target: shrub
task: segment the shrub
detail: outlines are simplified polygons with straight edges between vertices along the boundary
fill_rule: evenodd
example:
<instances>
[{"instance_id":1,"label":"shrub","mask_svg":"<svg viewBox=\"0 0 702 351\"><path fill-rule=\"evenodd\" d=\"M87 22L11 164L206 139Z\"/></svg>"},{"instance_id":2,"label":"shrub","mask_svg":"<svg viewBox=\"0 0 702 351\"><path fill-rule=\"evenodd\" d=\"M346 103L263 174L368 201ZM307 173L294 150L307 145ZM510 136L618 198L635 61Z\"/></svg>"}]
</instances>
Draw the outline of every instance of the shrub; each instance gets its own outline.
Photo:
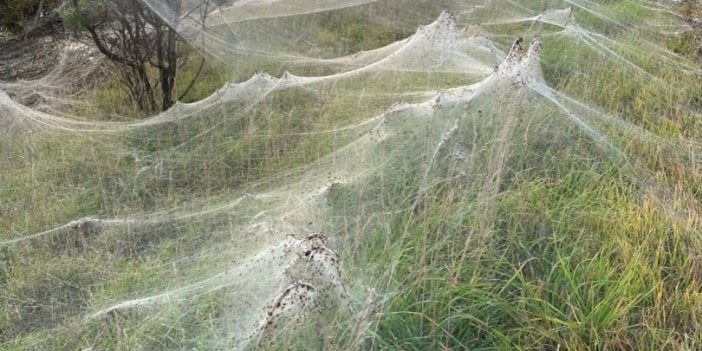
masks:
<instances>
[{"instance_id":1,"label":"shrub","mask_svg":"<svg viewBox=\"0 0 702 351\"><path fill-rule=\"evenodd\" d=\"M44 16L61 4L61 0L5 0L0 3L0 26L16 33L24 31L27 22L32 18L36 18Z\"/></svg>"}]
</instances>

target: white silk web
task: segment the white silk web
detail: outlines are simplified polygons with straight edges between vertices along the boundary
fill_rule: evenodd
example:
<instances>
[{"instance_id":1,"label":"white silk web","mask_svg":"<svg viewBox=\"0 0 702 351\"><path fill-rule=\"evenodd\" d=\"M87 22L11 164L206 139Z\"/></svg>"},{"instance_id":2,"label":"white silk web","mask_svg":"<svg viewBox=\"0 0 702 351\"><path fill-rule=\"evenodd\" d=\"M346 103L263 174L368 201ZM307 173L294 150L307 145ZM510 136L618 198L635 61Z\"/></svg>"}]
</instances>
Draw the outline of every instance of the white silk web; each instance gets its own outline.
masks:
<instances>
[{"instance_id":1,"label":"white silk web","mask_svg":"<svg viewBox=\"0 0 702 351\"><path fill-rule=\"evenodd\" d=\"M86 77L94 69L62 59L55 69L39 80L0 82L0 174L17 190L35 183L35 194L16 193L6 184L0 204L0 252L7 262L80 262L86 271L45 272L46 288L67 292L39 294L35 301L12 302L7 275L0 282L0 295L17 324L10 333L46 330L24 344L52 345L53 334L75 343L107 337L120 340L120 348L285 349L289 347L342 349L365 348L386 301L396 292L403 252L413 245L429 245L426 240L410 241L423 222L430 232L435 219L452 245L450 270L453 276L501 231L503 207L510 195L528 191L530 185L550 183L574 169L593 177L613 177L627 184L635 201L655 204L677 225L698 234L697 223L687 221L697 209L694 191L666 181L665 166L647 161L646 151L666 155L665 162L693 172L700 169L700 143L664 119L673 111L699 121L701 102L676 82L701 72L691 61L661 45L659 39L690 28L672 13L670 4L623 1L640 15L641 21L623 7L579 0L565 1L318 1L302 0L207 2L210 15L202 22L203 1L183 0L174 8L169 1L143 1L192 44L235 76L250 78L227 84L197 103L178 103L170 110L142 120L105 122L70 115L65 107L82 92L60 88L69 78ZM614 96L634 108L649 96L661 96L660 110L643 120L612 107ZM354 46L364 23L403 35L399 40ZM622 91L604 76L634 82L637 92ZM65 285L73 274L80 285ZM334 29L331 21L339 21L345 30ZM58 173L60 180L40 179Z\"/></svg>"}]
</instances>

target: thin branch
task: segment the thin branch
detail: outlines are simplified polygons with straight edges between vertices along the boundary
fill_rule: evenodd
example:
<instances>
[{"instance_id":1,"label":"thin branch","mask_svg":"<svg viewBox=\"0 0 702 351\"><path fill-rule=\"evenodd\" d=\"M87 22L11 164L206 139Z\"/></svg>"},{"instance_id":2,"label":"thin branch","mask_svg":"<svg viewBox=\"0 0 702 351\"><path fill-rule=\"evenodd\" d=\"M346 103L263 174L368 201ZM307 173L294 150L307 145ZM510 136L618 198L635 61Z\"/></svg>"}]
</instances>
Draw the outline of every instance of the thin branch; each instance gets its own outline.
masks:
<instances>
[{"instance_id":1,"label":"thin branch","mask_svg":"<svg viewBox=\"0 0 702 351\"><path fill-rule=\"evenodd\" d=\"M204 67L205 61L205 57L203 52L201 55L201 60L197 71L195 75L187 87L177 100L178 101L182 100L189 92L195 83L198 79ZM205 41L206 18L209 14L208 9L209 5L209 1L205 1L204 5L204 9L202 9L200 13L201 18L201 22L202 36L201 34L202 47L204 47Z\"/></svg>"},{"instance_id":2,"label":"thin branch","mask_svg":"<svg viewBox=\"0 0 702 351\"><path fill-rule=\"evenodd\" d=\"M204 67L205 61L205 57L201 55L201 60L197 71L195 75L183 93L178 97L177 101L181 100L187 95L198 79Z\"/></svg>"},{"instance_id":3,"label":"thin branch","mask_svg":"<svg viewBox=\"0 0 702 351\"><path fill-rule=\"evenodd\" d=\"M123 57L116 54L108 50L102 41L99 37L94 26L88 26L87 29L96 45L99 51L109 59L118 63L132 67L134 67L135 63L128 60Z\"/></svg>"}]
</instances>

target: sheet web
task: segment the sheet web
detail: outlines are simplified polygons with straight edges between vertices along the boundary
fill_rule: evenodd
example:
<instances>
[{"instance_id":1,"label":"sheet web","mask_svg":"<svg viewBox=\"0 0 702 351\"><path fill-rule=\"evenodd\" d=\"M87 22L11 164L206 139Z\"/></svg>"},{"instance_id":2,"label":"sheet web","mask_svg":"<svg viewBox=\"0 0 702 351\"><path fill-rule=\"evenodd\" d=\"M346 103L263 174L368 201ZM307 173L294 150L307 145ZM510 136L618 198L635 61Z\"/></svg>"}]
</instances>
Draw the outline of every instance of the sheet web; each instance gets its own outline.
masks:
<instances>
[{"instance_id":1,"label":"sheet web","mask_svg":"<svg viewBox=\"0 0 702 351\"><path fill-rule=\"evenodd\" d=\"M689 30L664 5L627 3L644 15L646 26L626 16L621 8L584 1L429 1L410 6L401 1L237 1L213 6L204 25L196 15L202 1L182 1L177 12L164 1L144 1L202 51L248 79L226 85L201 102L178 105L156 116L132 122L96 122L61 113L61 93L54 93L43 108L26 102L26 91L41 91L36 82L2 82L0 96L1 162L30 176L10 180L16 186L59 171L63 180L38 186L54 195L8 195L3 204L1 253L4 261L37 267L35 292L6 276L0 294L13 326L5 332L21 344L47 348L77 345L87 347L112 339L122 349L287 349L291 347L345 349L368 347L374 327L402 280L403 253L437 235L450 244L453 277L461 277L463 264L479 257L501 231L504 200L538 183L555 181L575 169L588 176L617 179L636 202L655 204L671 222L696 236L694 187L675 185L668 174L670 165L691 173L699 171L699 143L682 131L673 136L660 134L667 111L684 111L692 120L701 117L689 90L675 87L678 78L701 73L693 63L655 43L672 32ZM425 22L406 38L367 50L334 57L339 48L319 45L325 17L340 13L378 23L385 20L400 33ZM613 109L607 96L636 99L601 83L599 93L580 89L602 77L602 68L638 83L640 95L665 96L658 118L642 120ZM441 211L442 226L419 242L410 238L417 227L431 222L432 210ZM650 154L665 154L667 165L648 162ZM25 222L17 221L30 205L40 207ZM91 203L72 213L63 208L80 203ZM19 292L35 297L33 301L12 299ZM66 270L67 261L83 269ZM46 333L22 338L36 329Z\"/></svg>"}]
</instances>

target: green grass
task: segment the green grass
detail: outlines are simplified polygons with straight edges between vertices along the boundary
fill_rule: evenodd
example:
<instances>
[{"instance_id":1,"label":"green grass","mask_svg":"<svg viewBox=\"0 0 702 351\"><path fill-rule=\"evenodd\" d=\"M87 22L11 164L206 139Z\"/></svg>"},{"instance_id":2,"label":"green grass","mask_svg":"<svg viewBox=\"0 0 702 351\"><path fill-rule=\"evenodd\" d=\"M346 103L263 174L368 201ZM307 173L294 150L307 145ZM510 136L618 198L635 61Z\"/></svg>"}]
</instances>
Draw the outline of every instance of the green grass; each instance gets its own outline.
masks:
<instances>
[{"instance_id":1,"label":"green grass","mask_svg":"<svg viewBox=\"0 0 702 351\"><path fill-rule=\"evenodd\" d=\"M91 120L99 120L122 121L144 118L149 115L149 111L140 111L130 99L128 91L121 81L121 77L115 64L106 60L101 79L96 85L83 99L86 103L75 106L71 112L80 117ZM197 80L187 94L180 101L184 103L188 103L200 100L210 95L232 78L215 62L207 60ZM179 97L183 93L197 73L200 64L201 56L192 49L188 47L187 59L183 65L178 68L174 94L174 99ZM154 90L156 101L161 102L161 92L158 87ZM150 66L153 82L157 81L158 72Z\"/></svg>"},{"instance_id":2,"label":"green grass","mask_svg":"<svg viewBox=\"0 0 702 351\"><path fill-rule=\"evenodd\" d=\"M420 350L439 346L451 349L613 349L678 349L698 344L699 332L683 326L697 324L700 311L696 305L699 298L700 278L698 269L690 267L700 242L687 237L688 232L677 227L649 205L637 205L621 184L602 182L600 174L575 171L552 183L529 182L503 195L499 211L500 224L486 244L472 253L465 266L456 267L458 253L452 254L451 247L462 247L460 238L445 237L455 230L445 223L430 224L428 229L422 220L416 224L412 238L421 238L430 229L430 246L413 241L406 243L397 277L396 295L392 296L387 317L379 323L379 347L399 347ZM442 213L427 218L451 218L445 199L436 198L428 210ZM424 257L428 262L418 262L417 257Z\"/></svg>"}]
</instances>

